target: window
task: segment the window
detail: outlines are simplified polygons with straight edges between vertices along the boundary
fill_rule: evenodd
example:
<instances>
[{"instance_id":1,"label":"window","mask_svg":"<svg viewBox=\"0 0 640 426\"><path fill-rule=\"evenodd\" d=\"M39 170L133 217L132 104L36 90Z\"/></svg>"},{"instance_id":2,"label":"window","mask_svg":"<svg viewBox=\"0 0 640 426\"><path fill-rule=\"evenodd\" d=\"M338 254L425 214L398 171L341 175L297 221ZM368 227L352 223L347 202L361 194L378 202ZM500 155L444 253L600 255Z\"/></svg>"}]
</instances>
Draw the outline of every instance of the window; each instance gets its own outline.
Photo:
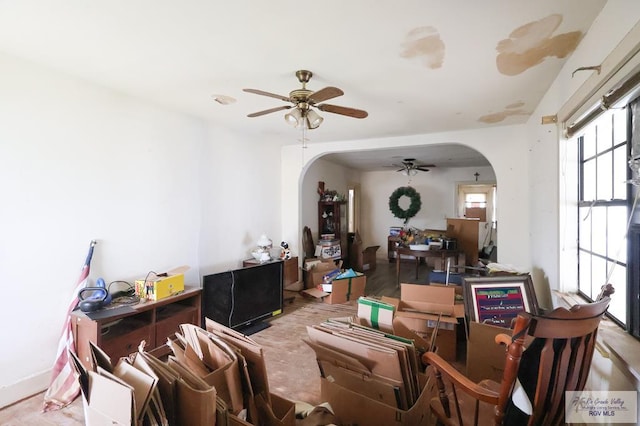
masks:
<instances>
[{"instance_id":1,"label":"window","mask_svg":"<svg viewBox=\"0 0 640 426\"><path fill-rule=\"evenodd\" d=\"M349 234L353 234L358 231L359 223L359 214L360 208L359 204L360 196L360 184L353 184L349 183L347 191L347 231Z\"/></svg>"},{"instance_id":2,"label":"window","mask_svg":"<svg viewBox=\"0 0 640 426\"><path fill-rule=\"evenodd\" d=\"M468 183L462 183L457 185L457 201L456 208L458 217L478 218L483 222L487 221L491 223L492 228L495 230L497 226L496 218L497 206L497 192L495 183L489 184L485 183L481 184L477 183L472 184Z\"/></svg>"},{"instance_id":3,"label":"window","mask_svg":"<svg viewBox=\"0 0 640 426\"><path fill-rule=\"evenodd\" d=\"M579 178L577 219L578 237L578 272L579 292L590 300L596 299L603 285L610 282L615 288L615 295L609 308L609 314L622 325L627 325L629 302L627 295L628 268L634 265L629 265L627 257L628 249L627 231L630 211L629 172L628 162L630 147L628 140L629 127L628 108L608 110L587 126L578 138L579 162ZM635 257L633 263L639 262Z\"/></svg>"},{"instance_id":4,"label":"window","mask_svg":"<svg viewBox=\"0 0 640 426\"><path fill-rule=\"evenodd\" d=\"M465 208L486 208L487 201L486 198L487 198L485 193L467 193L465 196Z\"/></svg>"}]
</instances>

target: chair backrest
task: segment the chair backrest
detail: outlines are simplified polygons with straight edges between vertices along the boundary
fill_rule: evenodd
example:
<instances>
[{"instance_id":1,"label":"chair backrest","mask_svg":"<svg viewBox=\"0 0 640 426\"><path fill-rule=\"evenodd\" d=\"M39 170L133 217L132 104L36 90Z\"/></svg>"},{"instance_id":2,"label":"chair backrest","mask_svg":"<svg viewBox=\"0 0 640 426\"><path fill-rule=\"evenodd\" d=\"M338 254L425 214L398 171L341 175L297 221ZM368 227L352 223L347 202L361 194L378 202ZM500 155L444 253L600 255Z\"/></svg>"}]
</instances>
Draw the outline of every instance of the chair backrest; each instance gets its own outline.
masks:
<instances>
[{"instance_id":1,"label":"chair backrest","mask_svg":"<svg viewBox=\"0 0 640 426\"><path fill-rule=\"evenodd\" d=\"M610 299L607 295L593 303L575 305L571 309L559 308L543 315L520 314L516 320L513 332L513 341L508 349L498 404L496 408L496 424L506 423L515 416L519 424L540 424L549 425L564 424L565 402L565 391L578 391L584 388L591 364L599 323L609 305ZM531 412L529 416L517 417L523 413L515 407L511 396L516 386L521 386L528 398L531 405ZM524 339L527 334L533 339L523 354Z\"/></svg>"},{"instance_id":2,"label":"chair backrest","mask_svg":"<svg viewBox=\"0 0 640 426\"><path fill-rule=\"evenodd\" d=\"M303 250L305 259L314 257L315 253L315 247L312 236L310 228L308 226L304 226L303 230L302 241Z\"/></svg>"}]
</instances>

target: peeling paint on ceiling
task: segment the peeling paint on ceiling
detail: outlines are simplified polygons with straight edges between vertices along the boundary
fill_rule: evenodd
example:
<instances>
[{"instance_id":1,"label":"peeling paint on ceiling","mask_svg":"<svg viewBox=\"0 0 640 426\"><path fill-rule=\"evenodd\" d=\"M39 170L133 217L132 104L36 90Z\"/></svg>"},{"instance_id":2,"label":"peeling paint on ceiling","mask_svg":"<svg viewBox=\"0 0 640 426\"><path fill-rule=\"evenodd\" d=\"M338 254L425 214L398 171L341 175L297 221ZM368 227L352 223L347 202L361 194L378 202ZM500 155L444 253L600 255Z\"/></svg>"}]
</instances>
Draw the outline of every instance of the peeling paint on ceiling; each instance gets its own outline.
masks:
<instances>
[{"instance_id":1,"label":"peeling paint on ceiling","mask_svg":"<svg viewBox=\"0 0 640 426\"><path fill-rule=\"evenodd\" d=\"M578 31L569 32L552 36L553 33L563 21L562 15L552 14L542 19L523 25L512 32L508 39L501 40L496 47L498 54L496 60L496 64L500 73L510 76L517 75L541 63L548 57L564 58L575 50L582 36L582 32Z\"/></svg>"},{"instance_id":2,"label":"peeling paint on ceiling","mask_svg":"<svg viewBox=\"0 0 640 426\"><path fill-rule=\"evenodd\" d=\"M510 109L519 108L524 106L525 104L525 103L521 101L516 101L518 102L515 102L506 106L505 108Z\"/></svg>"},{"instance_id":3,"label":"peeling paint on ceiling","mask_svg":"<svg viewBox=\"0 0 640 426\"><path fill-rule=\"evenodd\" d=\"M506 106L504 111L489 114L481 116L477 121L487 124L492 124L504 121L507 118L513 116L527 116L532 115L530 111L523 110L522 108L525 104L520 101L512 103Z\"/></svg>"},{"instance_id":4,"label":"peeling paint on ceiling","mask_svg":"<svg viewBox=\"0 0 640 426\"><path fill-rule=\"evenodd\" d=\"M404 49L400 56L411 59L416 58L422 59L427 67L431 69L441 68L444 62L445 46L437 30L431 26L426 26L413 29L407 35L405 44L403 43Z\"/></svg>"}]
</instances>

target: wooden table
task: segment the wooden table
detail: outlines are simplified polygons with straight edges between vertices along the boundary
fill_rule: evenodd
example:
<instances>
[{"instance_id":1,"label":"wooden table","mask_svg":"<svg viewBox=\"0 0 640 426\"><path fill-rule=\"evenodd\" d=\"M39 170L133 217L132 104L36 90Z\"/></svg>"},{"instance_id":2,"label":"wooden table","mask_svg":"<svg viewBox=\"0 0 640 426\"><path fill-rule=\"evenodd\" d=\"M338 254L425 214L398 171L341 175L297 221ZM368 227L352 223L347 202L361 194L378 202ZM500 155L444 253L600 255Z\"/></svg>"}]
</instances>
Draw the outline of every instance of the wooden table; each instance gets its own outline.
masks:
<instances>
[{"instance_id":1,"label":"wooden table","mask_svg":"<svg viewBox=\"0 0 640 426\"><path fill-rule=\"evenodd\" d=\"M396 270L397 286L399 286L400 276L401 255L413 256L415 258L416 272L416 279L418 279L418 275L420 260L421 258L436 257L440 257L441 261L441 269L446 270L446 262L447 258L456 257L455 266L458 262L459 250L453 250L435 249L427 250L416 250L406 247L397 247L396 252Z\"/></svg>"}]
</instances>

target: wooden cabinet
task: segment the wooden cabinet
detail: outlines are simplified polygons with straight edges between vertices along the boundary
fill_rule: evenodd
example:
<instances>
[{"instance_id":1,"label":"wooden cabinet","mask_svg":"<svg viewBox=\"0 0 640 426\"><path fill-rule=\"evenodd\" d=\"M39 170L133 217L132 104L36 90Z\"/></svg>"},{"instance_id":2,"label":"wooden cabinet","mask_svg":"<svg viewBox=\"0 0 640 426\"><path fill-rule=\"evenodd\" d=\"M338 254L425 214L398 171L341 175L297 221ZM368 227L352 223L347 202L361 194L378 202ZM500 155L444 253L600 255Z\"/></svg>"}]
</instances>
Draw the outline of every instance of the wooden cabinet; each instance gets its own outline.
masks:
<instances>
[{"instance_id":1,"label":"wooden cabinet","mask_svg":"<svg viewBox=\"0 0 640 426\"><path fill-rule=\"evenodd\" d=\"M340 259L348 259L348 251L346 223L346 210L344 207L345 202L335 201L318 201L318 245L322 246L323 254L319 256L316 251L316 256L325 258Z\"/></svg>"},{"instance_id":2,"label":"wooden cabinet","mask_svg":"<svg viewBox=\"0 0 640 426\"><path fill-rule=\"evenodd\" d=\"M289 259L283 260L284 263L283 268L283 289L290 285L294 283L299 281L299 272L298 257L296 256ZM260 262L254 259L243 260L242 266L245 267L255 266L260 264ZM276 261L281 261L279 260L273 260Z\"/></svg>"},{"instance_id":3,"label":"wooden cabinet","mask_svg":"<svg viewBox=\"0 0 640 426\"><path fill-rule=\"evenodd\" d=\"M117 308L112 310L113 314L109 314L110 308L91 314L92 318L80 311L74 311L71 315L72 328L78 356L86 368L91 368L90 342L94 343L104 351L114 362L118 359L136 351L141 341L146 341L146 350L158 349L166 343L167 338L177 332L180 324L189 323L200 325L201 311L201 288L187 287L183 293L154 302L150 301L137 303L130 308Z\"/></svg>"},{"instance_id":4,"label":"wooden cabinet","mask_svg":"<svg viewBox=\"0 0 640 426\"><path fill-rule=\"evenodd\" d=\"M345 214L343 206L344 202L324 201L318 201L318 236L321 240L323 235L333 234L335 239L342 240L342 236L346 237L346 225L346 221L342 216Z\"/></svg>"},{"instance_id":5,"label":"wooden cabinet","mask_svg":"<svg viewBox=\"0 0 640 426\"><path fill-rule=\"evenodd\" d=\"M477 266L479 256L480 242L480 238L479 234L480 230L480 226L485 223L478 219L464 218L447 218L447 236L457 240L457 249L465 254L466 265L471 266Z\"/></svg>"}]
</instances>

